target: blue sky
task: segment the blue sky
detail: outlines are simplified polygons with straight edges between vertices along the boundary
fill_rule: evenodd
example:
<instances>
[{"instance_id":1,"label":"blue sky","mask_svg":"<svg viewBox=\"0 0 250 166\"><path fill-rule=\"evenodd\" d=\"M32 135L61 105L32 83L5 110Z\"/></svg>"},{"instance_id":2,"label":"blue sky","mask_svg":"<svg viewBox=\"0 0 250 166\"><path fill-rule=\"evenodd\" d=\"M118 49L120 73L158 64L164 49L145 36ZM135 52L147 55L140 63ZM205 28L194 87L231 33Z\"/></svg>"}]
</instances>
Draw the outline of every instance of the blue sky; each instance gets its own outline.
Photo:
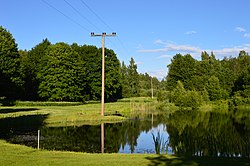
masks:
<instances>
[{"instance_id":1,"label":"blue sky","mask_svg":"<svg viewBox=\"0 0 250 166\"><path fill-rule=\"evenodd\" d=\"M101 37L90 37L90 32L100 33L104 32L111 33L115 31L118 37L106 37L106 47L114 50L120 60L128 64L131 57L134 58L138 66L138 71L142 73L146 72L161 79L167 75L167 65L171 62L171 58L177 53L185 54L190 53L194 58L199 59L202 51L214 52L217 58L222 58L226 56L237 56L240 50L244 50L250 53L250 27L249 16L250 0L143 0L125 0L121 1L113 0L12 0L2 0L0 8L0 25L9 30L13 35L20 49L25 49L29 50L47 37L52 43L61 42L65 42L69 44L76 43L80 45L86 44L101 47Z\"/></svg>"}]
</instances>

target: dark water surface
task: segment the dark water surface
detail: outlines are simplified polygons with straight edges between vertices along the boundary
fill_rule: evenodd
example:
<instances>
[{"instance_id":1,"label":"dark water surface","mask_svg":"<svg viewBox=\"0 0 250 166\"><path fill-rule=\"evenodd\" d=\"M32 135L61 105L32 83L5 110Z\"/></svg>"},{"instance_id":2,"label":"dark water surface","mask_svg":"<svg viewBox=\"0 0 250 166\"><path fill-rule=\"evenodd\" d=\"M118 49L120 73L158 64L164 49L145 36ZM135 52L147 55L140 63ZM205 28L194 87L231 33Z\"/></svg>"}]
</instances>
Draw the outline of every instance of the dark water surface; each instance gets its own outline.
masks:
<instances>
[{"instance_id":1,"label":"dark water surface","mask_svg":"<svg viewBox=\"0 0 250 166\"><path fill-rule=\"evenodd\" d=\"M155 145L153 139L153 135L157 136L158 132L161 138L164 153L198 156L216 156L239 157L250 157L250 110L236 110L223 113L216 111L212 112L192 111L178 111L171 114L149 115L120 123L108 124L104 124L103 132L100 125L69 126L67 127L46 127L43 123L47 116L45 115L33 115L11 118L0 119L0 139L4 139L12 143L23 144L28 146L37 147L37 132L39 129L41 134L40 147L42 149L84 152L101 152L102 132L104 133L104 152L109 153L155 153Z\"/></svg>"}]
</instances>

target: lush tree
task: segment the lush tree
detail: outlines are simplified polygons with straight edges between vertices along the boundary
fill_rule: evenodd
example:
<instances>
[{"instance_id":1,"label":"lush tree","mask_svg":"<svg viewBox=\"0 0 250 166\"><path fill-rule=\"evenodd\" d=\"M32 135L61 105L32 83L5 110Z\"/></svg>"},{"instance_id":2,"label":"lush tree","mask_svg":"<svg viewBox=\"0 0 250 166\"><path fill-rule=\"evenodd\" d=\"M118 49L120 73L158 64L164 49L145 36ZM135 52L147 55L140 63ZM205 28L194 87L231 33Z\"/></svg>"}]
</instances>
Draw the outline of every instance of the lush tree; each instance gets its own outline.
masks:
<instances>
[{"instance_id":1,"label":"lush tree","mask_svg":"<svg viewBox=\"0 0 250 166\"><path fill-rule=\"evenodd\" d=\"M42 99L52 101L83 101L83 95L85 83L84 77L85 75L85 69L80 60L78 53L73 50L70 46L64 43L57 43L57 44L49 46L47 53L44 57L44 61L46 61L46 65L41 70L39 73L39 78L40 82L39 89L39 95Z\"/></svg>"},{"instance_id":2,"label":"lush tree","mask_svg":"<svg viewBox=\"0 0 250 166\"><path fill-rule=\"evenodd\" d=\"M180 107L181 108L185 107L186 99L186 91L181 81L177 81L177 83L176 87L171 93L170 98L170 102L174 103L175 105Z\"/></svg>"},{"instance_id":3,"label":"lush tree","mask_svg":"<svg viewBox=\"0 0 250 166\"><path fill-rule=\"evenodd\" d=\"M220 83L218 78L214 76L213 76L209 78L207 83L206 84L206 89L208 92L210 100L213 101L217 100L222 99L223 95L222 97L222 90L220 86Z\"/></svg>"},{"instance_id":4,"label":"lush tree","mask_svg":"<svg viewBox=\"0 0 250 166\"><path fill-rule=\"evenodd\" d=\"M121 78L122 82L122 97L130 97L130 88L128 80L128 72L127 67L124 62L124 60L121 65L121 74L122 80Z\"/></svg>"},{"instance_id":5,"label":"lush tree","mask_svg":"<svg viewBox=\"0 0 250 166\"><path fill-rule=\"evenodd\" d=\"M177 81L177 83L176 87L171 93L170 98L170 102L174 103L177 106L181 109L183 108L187 108L189 107L193 109L196 109L201 106L201 105L203 101L202 97L200 93L194 90L189 91L186 91L181 81Z\"/></svg>"},{"instance_id":6,"label":"lush tree","mask_svg":"<svg viewBox=\"0 0 250 166\"><path fill-rule=\"evenodd\" d=\"M186 101L185 106L187 107L191 107L189 108L195 109L199 108L202 104L203 100L203 98L200 94L200 93L194 90L190 91L188 91L185 97L186 97Z\"/></svg>"},{"instance_id":7,"label":"lush tree","mask_svg":"<svg viewBox=\"0 0 250 166\"><path fill-rule=\"evenodd\" d=\"M39 98L38 93L38 89L40 82L38 78L38 75L39 71L43 69L44 65L46 65L46 61L41 61L45 58L43 58L46 54L48 48L51 44L48 39L44 39L43 41L34 47L29 51L21 51L20 55L22 60L21 65L23 76L25 93L24 94L24 99L27 100L38 100Z\"/></svg>"},{"instance_id":8,"label":"lush tree","mask_svg":"<svg viewBox=\"0 0 250 166\"><path fill-rule=\"evenodd\" d=\"M79 46L75 43L71 46L73 50L75 50L80 56L80 60L85 68L86 69L85 76L86 83L85 88L85 92L84 96L85 100L100 100L101 98L102 74L102 50L94 46L89 46L87 45ZM107 49L105 49L105 101L115 101L120 98L122 97L121 73L120 68L120 63L116 55L113 50Z\"/></svg>"},{"instance_id":9,"label":"lush tree","mask_svg":"<svg viewBox=\"0 0 250 166\"><path fill-rule=\"evenodd\" d=\"M121 78L120 63L116 55L113 50L107 49L105 51L106 58L105 56L105 100L108 101L115 101L118 99L122 98L122 89Z\"/></svg>"},{"instance_id":10,"label":"lush tree","mask_svg":"<svg viewBox=\"0 0 250 166\"><path fill-rule=\"evenodd\" d=\"M192 79L191 79L195 74L196 76L196 60L189 54L183 56L180 54L176 54L171 61L171 65L170 63L168 66L169 73L168 73L166 81L167 81L167 89L171 90L175 87L178 80L182 82L183 82L184 87L191 90L192 89L193 89L192 83Z\"/></svg>"},{"instance_id":11,"label":"lush tree","mask_svg":"<svg viewBox=\"0 0 250 166\"><path fill-rule=\"evenodd\" d=\"M99 100L101 99L102 73L102 57L101 50L94 46L82 45L84 46L76 46L76 43L75 46L73 44L73 49L77 51L81 58L81 60L86 69L86 81L85 96L86 100Z\"/></svg>"},{"instance_id":12,"label":"lush tree","mask_svg":"<svg viewBox=\"0 0 250 166\"><path fill-rule=\"evenodd\" d=\"M23 82L21 78L20 65L20 56L19 54L17 45L11 33L1 26L0 27L0 96L4 96L8 98L19 98L22 91L22 88Z\"/></svg>"},{"instance_id":13,"label":"lush tree","mask_svg":"<svg viewBox=\"0 0 250 166\"><path fill-rule=\"evenodd\" d=\"M130 97L138 96L139 90L139 81L138 83L139 76L137 70L137 66L134 59L133 60L132 56L129 64L127 68L128 77L127 78L130 90Z\"/></svg>"}]
</instances>

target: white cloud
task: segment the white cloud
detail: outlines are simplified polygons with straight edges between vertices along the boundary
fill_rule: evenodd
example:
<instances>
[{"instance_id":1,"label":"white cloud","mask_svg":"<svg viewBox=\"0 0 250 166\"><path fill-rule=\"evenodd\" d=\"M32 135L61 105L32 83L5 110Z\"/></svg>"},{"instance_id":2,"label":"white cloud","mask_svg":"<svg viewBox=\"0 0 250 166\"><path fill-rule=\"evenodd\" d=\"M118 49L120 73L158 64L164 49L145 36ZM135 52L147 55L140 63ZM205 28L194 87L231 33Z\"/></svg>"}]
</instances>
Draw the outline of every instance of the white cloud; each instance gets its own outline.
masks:
<instances>
[{"instance_id":1,"label":"white cloud","mask_svg":"<svg viewBox=\"0 0 250 166\"><path fill-rule=\"evenodd\" d=\"M170 51L179 52L194 53L201 52L200 48L192 46L186 45L180 45L172 43L166 42L160 41L162 40L159 40L155 41L155 44L160 44L164 46L163 48L157 49L142 50L138 50L138 52L145 53L151 53L162 52L166 52Z\"/></svg>"},{"instance_id":2,"label":"white cloud","mask_svg":"<svg viewBox=\"0 0 250 166\"><path fill-rule=\"evenodd\" d=\"M159 70L153 71L149 71L148 74L159 79L160 80L161 80L167 76L167 69L165 70Z\"/></svg>"},{"instance_id":3,"label":"white cloud","mask_svg":"<svg viewBox=\"0 0 250 166\"><path fill-rule=\"evenodd\" d=\"M235 31L240 32L245 32L247 30L245 28L241 27L237 27L236 26Z\"/></svg>"},{"instance_id":4,"label":"white cloud","mask_svg":"<svg viewBox=\"0 0 250 166\"><path fill-rule=\"evenodd\" d=\"M174 56L172 55L164 54L160 56L159 55L158 59L165 58L172 58Z\"/></svg>"},{"instance_id":5,"label":"white cloud","mask_svg":"<svg viewBox=\"0 0 250 166\"><path fill-rule=\"evenodd\" d=\"M197 32L193 30L192 31L188 31L184 34L189 35L196 34Z\"/></svg>"},{"instance_id":6,"label":"white cloud","mask_svg":"<svg viewBox=\"0 0 250 166\"><path fill-rule=\"evenodd\" d=\"M243 51L250 52L250 44L243 44L245 45L240 45L238 46L225 48L218 50L208 50L206 51L211 52L213 51L216 56L220 56L221 57L225 56L238 55L240 51L245 50Z\"/></svg>"},{"instance_id":7,"label":"white cloud","mask_svg":"<svg viewBox=\"0 0 250 166\"><path fill-rule=\"evenodd\" d=\"M139 65L143 64L143 62L137 62L134 64Z\"/></svg>"},{"instance_id":8,"label":"white cloud","mask_svg":"<svg viewBox=\"0 0 250 166\"><path fill-rule=\"evenodd\" d=\"M202 51L207 51L208 53L213 52L216 56L217 57L234 56L238 55L241 50L245 50L246 52L250 52L250 44L245 44L232 47L225 47L221 49L213 49L215 50L209 49L202 49L198 47L194 46L186 45L180 45L172 43L166 42L161 41L163 40L158 40L154 42L155 44L162 45L162 48L154 49L142 50L138 50L138 52L143 53L163 53L162 55L158 56L159 60L161 58L170 58L172 57L171 54L181 53L183 55L187 54L191 54L194 57L200 57ZM247 37L250 37L250 34L246 34L243 36Z\"/></svg>"},{"instance_id":9,"label":"white cloud","mask_svg":"<svg viewBox=\"0 0 250 166\"><path fill-rule=\"evenodd\" d=\"M250 38L250 33L246 33L245 32L244 37L249 38Z\"/></svg>"}]
</instances>

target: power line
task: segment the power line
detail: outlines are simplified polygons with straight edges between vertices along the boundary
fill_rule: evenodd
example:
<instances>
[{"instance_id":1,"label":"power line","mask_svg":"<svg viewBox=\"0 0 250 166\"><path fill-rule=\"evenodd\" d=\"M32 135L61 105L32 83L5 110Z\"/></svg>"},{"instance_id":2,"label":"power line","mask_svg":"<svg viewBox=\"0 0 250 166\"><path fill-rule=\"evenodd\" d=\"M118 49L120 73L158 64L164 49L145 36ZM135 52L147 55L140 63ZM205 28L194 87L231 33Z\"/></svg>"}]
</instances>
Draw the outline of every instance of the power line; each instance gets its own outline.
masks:
<instances>
[{"instance_id":1,"label":"power line","mask_svg":"<svg viewBox=\"0 0 250 166\"><path fill-rule=\"evenodd\" d=\"M80 27L86 31L91 32L88 28L85 27L75 20L68 16L45 0L40 0L44 3L51 8L55 10L62 15L72 22ZM65 0L63 1L69 6L84 19L88 21L89 25L90 24L98 30L101 31L100 28L99 28L94 24L87 18L78 10L67 1ZM79 1L84 5L84 6L88 8L88 10L92 12L102 23L112 31L113 31L111 27L93 10L82 0ZM124 44L120 39L118 36L118 41L122 47L123 49L124 51L125 49L126 54L128 54L127 50ZM114 44L114 42L110 40L110 42Z\"/></svg>"},{"instance_id":2,"label":"power line","mask_svg":"<svg viewBox=\"0 0 250 166\"><path fill-rule=\"evenodd\" d=\"M105 26L106 24L106 28L107 27L112 31L113 31L111 27L100 17L99 17L97 13L93 10L82 0L80 0L82 4L90 10Z\"/></svg>"},{"instance_id":3,"label":"power line","mask_svg":"<svg viewBox=\"0 0 250 166\"><path fill-rule=\"evenodd\" d=\"M83 26L79 23L73 19L62 12L55 7L50 4L45 0L40 0L47 5L61 14L69 20L77 25L83 29L89 32L92 32L90 30Z\"/></svg>"},{"instance_id":4,"label":"power line","mask_svg":"<svg viewBox=\"0 0 250 166\"><path fill-rule=\"evenodd\" d=\"M89 11L93 13L105 26L113 32L113 30L100 16L92 9L82 0L80 0L83 5L89 9ZM124 43L121 41L119 36L117 36L117 39L120 44L127 54L128 54L127 50ZM111 43L113 43L112 40Z\"/></svg>"},{"instance_id":5,"label":"power line","mask_svg":"<svg viewBox=\"0 0 250 166\"><path fill-rule=\"evenodd\" d=\"M89 19L82 14L80 14L82 13L78 11L80 10L78 10L68 2L69 1L64 0L65 4L66 2L67 4L68 5L77 13L90 24L94 27L97 28L95 29L101 31L98 27L93 24Z\"/></svg>"}]
</instances>

